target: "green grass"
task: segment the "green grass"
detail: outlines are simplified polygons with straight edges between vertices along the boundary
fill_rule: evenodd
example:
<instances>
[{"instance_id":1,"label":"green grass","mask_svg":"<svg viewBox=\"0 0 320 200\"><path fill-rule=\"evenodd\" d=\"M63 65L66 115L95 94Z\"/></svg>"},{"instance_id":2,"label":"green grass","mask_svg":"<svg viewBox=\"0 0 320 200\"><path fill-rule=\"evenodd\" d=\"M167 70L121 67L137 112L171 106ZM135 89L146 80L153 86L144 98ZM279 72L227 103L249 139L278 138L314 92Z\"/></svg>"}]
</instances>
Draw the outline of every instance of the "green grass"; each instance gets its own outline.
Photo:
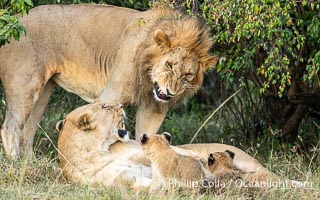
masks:
<instances>
[{"instance_id":1,"label":"green grass","mask_svg":"<svg viewBox=\"0 0 320 200\"><path fill-rule=\"evenodd\" d=\"M86 103L76 96L68 94L60 89L56 89L42 119L41 126L44 131L38 130L35 139L34 150L37 158L28 162L20 160L14 162L6 159L2 147L0 151L0 199L164 199L212 199L212 194L198 195L180 192L150 196L142 192L138 193L122 188L107 188L88 186L82 186L67 182L63 176L60 167L55 147L57 142L58 134L54 129L56 122L63 118L68 112ZM195 142L220 142L237 146L254 156L269 169L281 176L312 183L312 187L303 191L295 189L273 189L267 192L256 189L228 190L223 194L214 198L219 199L245 199L253 196L257 199L319 199L320 179L319 130L307 127L303 130L308 130L308 135L314 135L313 143L309 143L307 139L303 138L293 144L282 144L271 134L274 130L266 130L271 133L259 138L256 146L246 142L243 136L237 130L237 121L230 115L227 125L222 115L228 112L223 110L211 119L199 134ZM188 143L201 125L215 108L214 106L207 106L196 103L194 99L176 109L170 111L160 131L168 131L172 133L174 144ZM126 110L129 116L128 127L133 133L135 109L132 107ZM0 103L0 125L4 119L4 106ZM0 86L0 101L4 99L3 91Z\"/></svg>"}]
</instances>

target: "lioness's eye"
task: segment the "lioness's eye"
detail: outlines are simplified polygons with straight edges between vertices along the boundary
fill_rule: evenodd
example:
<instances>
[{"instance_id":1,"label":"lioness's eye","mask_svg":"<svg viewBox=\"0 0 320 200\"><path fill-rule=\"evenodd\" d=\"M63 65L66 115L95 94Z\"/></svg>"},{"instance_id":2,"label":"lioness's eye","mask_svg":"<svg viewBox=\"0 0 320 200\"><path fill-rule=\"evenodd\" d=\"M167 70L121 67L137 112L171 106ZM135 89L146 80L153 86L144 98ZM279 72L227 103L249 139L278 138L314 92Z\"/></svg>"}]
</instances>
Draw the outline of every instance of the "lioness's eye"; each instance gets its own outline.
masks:
<instances>
[{"instance_id":1,"label":"lioness's eye","mask_svg":"<svg viewBox=\"0 0 320 200\"><path fill-rule=\"evenodd\" d=\"M172 69L172 63L168 62L166 62L166 66L170 69Z\"/></svg>"}]
</instances>

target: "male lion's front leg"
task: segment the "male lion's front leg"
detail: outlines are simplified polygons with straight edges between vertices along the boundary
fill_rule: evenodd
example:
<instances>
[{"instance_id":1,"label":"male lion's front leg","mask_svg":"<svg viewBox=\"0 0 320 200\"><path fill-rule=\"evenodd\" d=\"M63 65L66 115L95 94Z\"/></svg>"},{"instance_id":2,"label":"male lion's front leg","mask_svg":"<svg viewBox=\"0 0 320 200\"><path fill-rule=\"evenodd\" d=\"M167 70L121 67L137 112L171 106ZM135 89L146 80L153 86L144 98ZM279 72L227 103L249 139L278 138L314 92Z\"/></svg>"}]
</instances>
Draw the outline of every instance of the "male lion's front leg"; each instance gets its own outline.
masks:
<instances>
[{"instance_id":1,"label":"male lion's front leg","mask_svg":"<svg viewBox=\"0 0 320 200\"><path fill-rule=\"evenodd\" d=\"M156 134L162 123L165 117L168 110L168 106L166 105L161 105L155 104L157 105L151 105L147 106L143 105L138 108L136 119L136 139L138 142L140 135L145 134L152 135Z\"/></svg>"}]
</instances>

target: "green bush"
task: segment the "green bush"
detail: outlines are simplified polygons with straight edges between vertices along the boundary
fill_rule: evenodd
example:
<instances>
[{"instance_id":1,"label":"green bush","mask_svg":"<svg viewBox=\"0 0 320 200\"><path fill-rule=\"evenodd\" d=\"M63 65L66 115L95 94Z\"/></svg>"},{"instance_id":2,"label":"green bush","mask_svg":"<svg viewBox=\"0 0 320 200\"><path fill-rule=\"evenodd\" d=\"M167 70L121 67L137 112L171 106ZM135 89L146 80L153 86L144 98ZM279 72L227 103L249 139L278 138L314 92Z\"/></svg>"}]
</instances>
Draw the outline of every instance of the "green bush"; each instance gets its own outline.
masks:
<instances>
[{"instance_id":1,"label":"green bush","mask_svg":"<svg viewBox=\"0 0 320 200\"><path fill-rule=\"evenodd\" d=\"M320 104L318 100L320 93L319 75L320 63L320 4L315 1L267 0L249 1L233 0L229 1L205 0L200 6L200 15L206 19L212 32L215 44L214 52L220 56L220 62L217 67L217 71L225 82L248 87L248 83L251 82L260 89L260 93L265 100L265 105L269 113L269 123L276 123L281 131L279 135L284 136L288 139L293 140L297 138L299 125L308 113L319 118Z\"/></svg>"},{"instance_id":2,"label":"green bush","mask_svg":"<svg viewBox=\"0 0 320 200\"><path fill-rule=\"evenodd\" d=\"M19 23L17 14L19 13L23 16L27 14L29 8L33 5L31 0L10 0L12 1L5 0L1 0L0 3L0 47L5 44L10 42L10 41L13 37L15 40L19 40L21 32L22 33L26 33L26 31L24 27Z\"/></svg>"}]
</instances>

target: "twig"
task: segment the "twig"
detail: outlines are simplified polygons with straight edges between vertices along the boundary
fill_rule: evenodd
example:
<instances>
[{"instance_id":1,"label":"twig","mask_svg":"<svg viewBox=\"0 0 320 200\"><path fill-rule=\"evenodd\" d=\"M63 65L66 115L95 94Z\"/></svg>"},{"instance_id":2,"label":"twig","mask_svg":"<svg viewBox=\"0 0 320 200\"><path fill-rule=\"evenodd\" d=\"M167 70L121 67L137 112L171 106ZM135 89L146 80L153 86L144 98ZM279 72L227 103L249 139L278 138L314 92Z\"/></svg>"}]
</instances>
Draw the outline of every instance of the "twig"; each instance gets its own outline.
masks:
<instances>
[{"instance_id":1,"label":"twig","mask_svg":"<svg viewBox=\"0 0 320 200\"><path fill-rule=\"evenodd\" d=\"M233 94L228 98L215 110L213 112L204 122L197 131L194 135L190 142L190 144L192 143L197 136L200 131L208 122L214 115L219 109L220 111L220 107L221 109L224 105L225 104L232 98L242 90L242 88L241 88Z\"/></svg>"}]
</instances>

